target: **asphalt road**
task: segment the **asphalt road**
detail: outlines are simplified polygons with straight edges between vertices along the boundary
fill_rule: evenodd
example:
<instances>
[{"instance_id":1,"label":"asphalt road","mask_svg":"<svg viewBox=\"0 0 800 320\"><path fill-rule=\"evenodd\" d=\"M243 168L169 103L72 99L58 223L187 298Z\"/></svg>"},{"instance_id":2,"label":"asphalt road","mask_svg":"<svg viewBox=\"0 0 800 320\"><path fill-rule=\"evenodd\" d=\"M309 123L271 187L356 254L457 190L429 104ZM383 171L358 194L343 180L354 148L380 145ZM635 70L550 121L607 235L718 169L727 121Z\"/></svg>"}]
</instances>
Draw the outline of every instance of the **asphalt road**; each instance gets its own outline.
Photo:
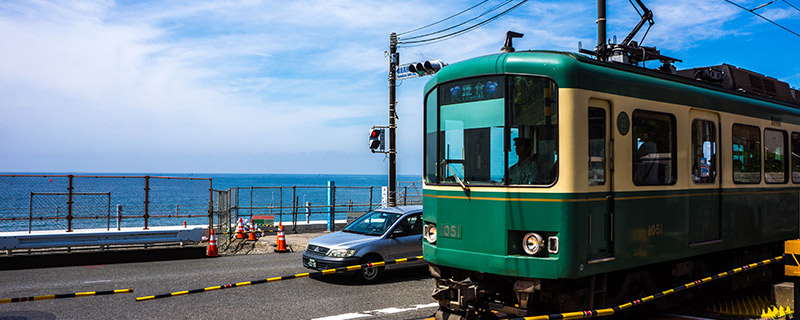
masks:
<instances>
[{"instance_id":1,"label":"asphalt road","mask_svg":"<svg viewBox=\"0 0 800 320\"><path fill-rule=\"evenodd\" d=\"M433 281L425 267L385 273L381 282L371 285L356 285L350 277L334 275L318 279L302 278L138 302L135 298L140 297L290 275L310 271L302 267L300 252L282 254L263 254L228 256L216 258L87 265L0 271L0 299L54 294L121 289L133 289L134 293L0 304L0 319L246 319L370 319L417 319L430 317L437 308L431 297Z\"/></svg>"}]
</instances>

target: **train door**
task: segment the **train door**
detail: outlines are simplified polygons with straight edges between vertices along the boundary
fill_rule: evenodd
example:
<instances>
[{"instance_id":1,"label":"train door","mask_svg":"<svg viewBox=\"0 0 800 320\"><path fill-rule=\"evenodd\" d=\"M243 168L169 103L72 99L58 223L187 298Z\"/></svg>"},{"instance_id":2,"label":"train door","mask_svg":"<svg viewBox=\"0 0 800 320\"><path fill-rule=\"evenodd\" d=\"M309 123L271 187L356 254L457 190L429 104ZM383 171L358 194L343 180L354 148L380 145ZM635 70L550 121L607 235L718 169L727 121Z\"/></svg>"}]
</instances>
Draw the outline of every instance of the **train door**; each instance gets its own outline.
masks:
<instances>
[{"instance_id":1,"label":"train door","mask_svg":"<svg viewBox=\"0 0 800 320\"><path fill-rule=\"evenodd\" d=\"M720 196L721 188L719 153L719 114L698 110L690 110L690 117L690 161L691 179L690 183L691 195L689 199L689 232L690 246L695 246L718 242L721 238L721 230Z\"/></svg>"},{"instance_id":2,"label":"train door","mask_svg":"<svg viewBox=\"0 0 800 320\"><path fill-rule=\"evenodd\" d=\"M613 145L611 137L611 104L607 101L594 99L590 99L588 107L588 138L589 144L588 175L588 187L590 194L587 204L588 212L588 255L589 263L611 260L614 256L613 239L614 220L613 215L612 169L611 158L613 154L612 149Z\"/></svg>"}]
</instances>

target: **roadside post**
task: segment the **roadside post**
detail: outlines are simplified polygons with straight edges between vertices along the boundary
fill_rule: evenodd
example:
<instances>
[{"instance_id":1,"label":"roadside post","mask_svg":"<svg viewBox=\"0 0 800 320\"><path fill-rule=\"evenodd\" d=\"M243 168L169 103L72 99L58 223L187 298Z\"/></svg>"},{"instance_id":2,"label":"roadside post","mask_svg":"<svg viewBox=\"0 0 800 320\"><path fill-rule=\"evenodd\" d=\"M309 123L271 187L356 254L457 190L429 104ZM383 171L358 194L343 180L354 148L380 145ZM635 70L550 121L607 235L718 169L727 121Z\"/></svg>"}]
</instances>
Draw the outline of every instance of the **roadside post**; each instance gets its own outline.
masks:
<instances>
[{"instance_id":1,"label":"roadside post","mask_svg":"<svg viewBox=\"0 0 800 320\"><path fill-rule=\"evenodd\" d=\"M123 208L121 204L117 204L116 208L117 220L117 229L118 231L121 230L122 211L122 207Z\"/></svg>"},{"instance_id":2,"label":"roadside post","mask_svg":"<svg viewBox=\"0 0 800 320\"><path fill-rule=\"evenodd\" d=\"M328 181L328 208L327 227L327 231L335 231L335 181Z\"/></svg>"},{"instance_id":3,"label":"roadside post","mask_svg":"<svg viewBox=\"0 0 800 320\"><path fill-rule=\"evenodd\" d=\"M800 240L787 240L785 243L784 257L785 275L793 277L794 309L796 313L800 307L800 261L798 257L800 254Z\"/></svg>"},{"instance_id":4,"label":"roadside post","mask_svg":"<svg viewBox=\"0 0 800 320\"><path fill-rule=\"evenodd\" d=\"M310 222L310 209L311 203L310 201L306 201L305 205L306 215L306 223L309 224Z\"/></svg>"}]
</instances>

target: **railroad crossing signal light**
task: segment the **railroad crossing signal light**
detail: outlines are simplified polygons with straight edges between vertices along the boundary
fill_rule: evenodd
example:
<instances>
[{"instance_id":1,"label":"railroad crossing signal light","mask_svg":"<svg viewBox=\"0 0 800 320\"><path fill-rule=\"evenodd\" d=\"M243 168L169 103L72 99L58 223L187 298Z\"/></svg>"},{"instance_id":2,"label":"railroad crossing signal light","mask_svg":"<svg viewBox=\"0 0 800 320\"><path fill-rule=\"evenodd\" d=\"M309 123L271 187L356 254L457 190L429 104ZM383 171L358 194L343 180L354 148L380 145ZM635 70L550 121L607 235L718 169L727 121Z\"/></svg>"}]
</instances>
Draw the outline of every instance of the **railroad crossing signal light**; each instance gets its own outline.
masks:
<instances>
[{"instance_id":1,"label":"railroad crossing signal light","mask_svg":"<svg viewBox=\"0 0 800 320\"><path fill-rule=\"evenodd\" d=\"M429 61L420 62L415 64L413 63L408 66L408 70L411 72L416 73L420 75L433 74L439 71L443 67L447 65L440 60L431 60Z\"/></svg>"},{"instance_id":2,"label":"railroad crossing signal light","mask_svg":"<svg viewBox=\"0 0 800 320\"><path fill-rule=\"evenodd\" d=\"M370 130L369 143L369 148L373 153L378 152L383 152L385 148L384 145L385 129L381 128L374 128Z\"/></svg>"}]
</instances>

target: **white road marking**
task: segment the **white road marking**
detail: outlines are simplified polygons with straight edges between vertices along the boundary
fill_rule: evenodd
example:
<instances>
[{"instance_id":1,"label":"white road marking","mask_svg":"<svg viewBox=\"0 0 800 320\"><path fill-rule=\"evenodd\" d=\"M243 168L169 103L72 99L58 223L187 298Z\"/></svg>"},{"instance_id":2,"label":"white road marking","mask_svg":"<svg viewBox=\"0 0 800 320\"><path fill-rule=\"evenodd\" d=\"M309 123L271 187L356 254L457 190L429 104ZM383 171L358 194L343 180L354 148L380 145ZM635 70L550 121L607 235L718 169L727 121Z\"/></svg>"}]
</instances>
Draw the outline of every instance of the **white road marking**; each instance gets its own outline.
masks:
<instances>
[{"instance_id":1,"label":"white road marking","mask_svg":"<svg viewBox=\"0 0 800 320\"><path fill-rule=\"evenodd\" d=\"M85 284L102 283L110 282L113 280L96 280L94 281L88 281L82 282Z\"/></svg>"},{"instance_id":2,"label":"white road marking","mask_svg":"<svg viewBox=\"0 0 800 320\"><path fill-rule=\"evenodd\" d=\"M312 319L313 320L343 320L359 318L366 317L371 317L371 315L367 314L353 313L350 313L346 314L338 315Z\"/></svg>"},{"instance_id":3,"label":"white road marking","mask_svg":"<svg viewBox=\"0 0 800 320\"><path fill-rule=\"evenodd\" d=\"M357 313L350 313L319 318L311 319L314 320L343 320L384 315L409 311L420 309L438 307L438 303L429 303L431 304L417 305L409 307L404 307L400 308L394 307L387 308L361 312Z\"/></svg>"}]
</instances>

